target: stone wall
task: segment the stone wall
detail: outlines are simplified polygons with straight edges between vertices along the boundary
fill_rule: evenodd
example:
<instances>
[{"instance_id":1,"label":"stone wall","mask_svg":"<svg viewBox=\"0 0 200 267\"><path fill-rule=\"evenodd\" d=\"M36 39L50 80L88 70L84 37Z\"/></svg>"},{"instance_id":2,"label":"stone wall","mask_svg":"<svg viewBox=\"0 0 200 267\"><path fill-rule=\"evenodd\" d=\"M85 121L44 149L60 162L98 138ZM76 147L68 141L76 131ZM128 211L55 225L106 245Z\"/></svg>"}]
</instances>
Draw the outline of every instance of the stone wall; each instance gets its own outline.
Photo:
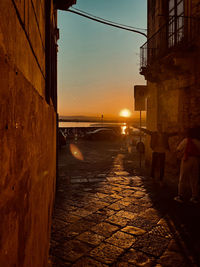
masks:
<instances>
[{"instance_id":1,"label":"stone wall","mask_svg":"<svg viewBox=\"0 0 200 267\"><path fill-rule=\"evenodd\" d=\"M33 267L40 267L47 266L52 208L54 199L56 168L56 112L53 106L46 103L45 96L45 0L0 0L0 7L0 119L0 172L1 176L0 183L0 266Z\"/></svg>"},{"instance_id":2,"label":"stone wall","mask_svg":"<svg viewBox=\"0 0 200 267\"><path fill-rule=\"evenodd\" d=\"M200 65L200 55L199 34L197 33L195 38L197 39L191 43L185 43L177 49L170 51L164 56L152 64L149 69L154 77L156 77L155 81L147 80L148 90L147 124L147 128L154 131L158 130L158 125L162 125L162 130L168 132L168 133L177 132L177 135L169 138L170 148L170 152L167 153L167 169L172 170L178 168L176 157L174 152L179 141L183 138L184 132L188 127L200 126L200 74L200 70L198 66ZM157 10L163 1L159 0L149 0L149 6L151 6L152 2L156 2L154 12L151 8L152 12L148 22L149 32L154 32L155 25L159 25L160 19ZM200 1L185 1L185 14L189 17L199 17ZM148 137L146 141L146 161L150 164L152 151L150 148L150 138ZM159 12L163 13L161 9Z\"/></svg>"}]
</instances>

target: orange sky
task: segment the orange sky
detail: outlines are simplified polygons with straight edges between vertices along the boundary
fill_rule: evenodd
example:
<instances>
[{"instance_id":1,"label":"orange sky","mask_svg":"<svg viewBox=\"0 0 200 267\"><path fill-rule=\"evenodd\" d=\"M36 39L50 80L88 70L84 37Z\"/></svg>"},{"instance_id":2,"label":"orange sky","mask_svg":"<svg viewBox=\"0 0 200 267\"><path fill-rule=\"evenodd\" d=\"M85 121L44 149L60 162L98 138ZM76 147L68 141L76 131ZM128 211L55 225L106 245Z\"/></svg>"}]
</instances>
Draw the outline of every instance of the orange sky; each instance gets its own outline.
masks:
<instances>
[{"instance_id":1,"label":"orange sky","mask_svg":"<svg viewBox=\"0 0 200 267\"><path fill-rule=\"evenodd\" d=\"M139 114L133 110L134 103L133 91L134 85L146 84L143 76L139 75L139 47L146 41L144 37L137 34L120 30L94 22L70 13L64 12L59 12L59 22L60 34L58 60L58 111L60 115L90 115L98 116L102 114L105 116L118 116L121 109L127 108L135 115ZM124 2L120 0L100 0L78 0L75 7L101 17L132 26L146 28L146 0L137 1L127 0Z\"/></svg>"}]
</instances>

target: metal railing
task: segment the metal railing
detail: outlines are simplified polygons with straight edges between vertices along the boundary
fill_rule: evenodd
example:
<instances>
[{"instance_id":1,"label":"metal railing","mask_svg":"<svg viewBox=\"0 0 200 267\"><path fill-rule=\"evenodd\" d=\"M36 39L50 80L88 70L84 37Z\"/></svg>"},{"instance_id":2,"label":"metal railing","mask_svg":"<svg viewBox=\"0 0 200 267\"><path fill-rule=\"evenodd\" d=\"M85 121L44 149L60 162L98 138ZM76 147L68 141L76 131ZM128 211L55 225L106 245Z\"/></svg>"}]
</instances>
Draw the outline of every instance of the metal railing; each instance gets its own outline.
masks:
<instances>
[{"instance_id":1,"label":"metal railing","mask_svg":"<svg viewBox=\"0 0 200 267\"><path fill-rule=\"evenodd\" d=\"M170 24L169 22L165 24L154 34L150 37L144 45L140 47L140 69L145 68L152 65L155 61L163 57L174 50L174 48L181 48L179 49L185 48L191 45L200 35L200 18L194 18L182 17L182 26L178 30L174 29L173 32L170 32ZM174 25L178 24L176 20L174 18Z\"/></svg>"}]
</instances>

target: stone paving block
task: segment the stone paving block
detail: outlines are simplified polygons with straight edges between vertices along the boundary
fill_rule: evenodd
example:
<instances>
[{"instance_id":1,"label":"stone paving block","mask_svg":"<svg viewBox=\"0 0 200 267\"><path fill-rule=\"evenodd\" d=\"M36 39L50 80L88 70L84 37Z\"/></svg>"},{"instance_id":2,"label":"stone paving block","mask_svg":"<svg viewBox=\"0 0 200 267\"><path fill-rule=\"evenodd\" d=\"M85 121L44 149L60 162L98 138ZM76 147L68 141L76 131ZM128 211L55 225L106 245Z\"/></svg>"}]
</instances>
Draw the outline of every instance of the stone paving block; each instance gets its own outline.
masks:
<instances>
[{"instance_id":1,"label":"stone paving block","mask_svg":"<svg viewBox=\"0 0 200 267\"><path fill-rule=\"evenodd\" d=\"M108 182L112 183L118 181L122 181L123 179L119 177L115 177L117 176L113 177L108 177L106 178Z\"/></svg>"},{"instance_id":2,"label":"stone paving block","mask_svg":"<svg viewBox=\"0 0 200 267\"><path fill-rule=\"evenodd\" d=\"M169 242L169 239L163 238L159 236L147 233L143 235L138 237L137 238L136 242L133 244L133 248L134 248L157 257L161 256L161 255L167 247Z\"/></svg>"},{"instance_id":3,"label":"stone paving block","mask_svg":"<svg viewBox=\"0 0 200 267\"><path fill-rule=\"evenodd\" d=\"M88 245L78 240L71 240L61 244L60 246L57 246L53 252L53 255L57 255L55 256L69 262L74 262L85 254L89 252L91 250L91 246Z\"/></svg>"},{"instance_id":4,"label":"stone paving block","mask_svg":"<svg viewBox=\"0 0 200 267\"><path fill-rule=\"evenodd\" d=\"M120 186L122 185L114 184L110 187L113 192L118 194L120 192L124 190L124 189L125 188Z\"/></svg>"},{"instance_id":5,"label":"stone paving block","mask_svg":"<svg viewBox=\"0 0 200 267\"><path fill-rule=\"evenodd\" d=\"M86 204L84 205L84 209L90 212L89 215L92 213L93 213L99 210L99 208L94 204L88 204L90 205Z\"/></svg>"},{"instance_id":6,"label":"stone paving block","mask_svg":"<svg viewBox=\"0 0 200 267\"><path fill-rule=\"evenodd\" d=\"M196 265L191 262L187 262L187 261L184 255L181 255L181 253L170 251L165 251L165 252L158 261L159 264L163 267L175 267L179 266L184 267L194 266Z\"/></svg>"},{"instance_id":7,"label":"stone paving block","mask_svg":"<svg viewBox=\"0 0 200 267\"><path fill-rule=\"evenodd\" d=\"M81 217L85 217L91 214L93 212L85 209L78 209L76 210L71 212L71 214L76 215Z\"/></svg>"},{"instance_id":8,"label":"stone paving block","mask_svg":"<svg viewBox=\"0 0 200 267\"><path fill-rule=\"evenodd\" d=\"M65 229L62 230L64 231L56 231L52 233L51 234L51 239L54 241L61 243L65 241L67 238L67 240L72 238L78 235L78 233L72 231L70 232L65 231Z\"/></svg>"},{"instance_id":9,"label":"stone paving block","mask_svg":"<svg viewBox=\"0 0 200 267\"><path fill-rule=\"evenodd\" d=\"M134 243L136 239L131 235L124 233L120 231L119 231L115 233L114 233L111 237L105 240L105 242L107 242L118 247L126 249L130 247Z\"/></svg>"},{"instance_id":10,"label":"stone paving block","mask_svg":"<svg viewBox=\"0 0 200 267\"><path fill-rule=\"evenodd\" d=\"M104 213L94 213L84 218L87 219L89 221L95 222L98 223L102 221L107 218L107 215Z\"/></svg>"},{"instance_id":11,"label":"stone paving block","mask_svg":"<svg viewBox=\"0 0 200 267\"><path fill-rule=\"evenodd\" d=\"M142 206L131 204L130 204L123 209L126 211L131 211L129 212L140 214L140 213L145 211L147 208L148 207Z\"/></svg>"},{"instance_id":12,"label":"stone paving block","mask_svg":"<svg viewBox=\"0 0 200 267\"><path fill-rule=\"evenodd\" d=\"M95 204L98 209L101 209L109 205L110 204L99 200L95 200L91 203Z\"/></svg>"},{"instance_id":13,"label":"stone paving block","mask_svg":"<svg viewBox=\"0 0 200 267\"><path fill-rule=\"evenodd\" d=\"M89 198L82 198L81 203L84 205L80 208L84 208L84 209L90 205L96 206L96 202L98 202L98 199L97 198L93 198L87 197Z\"/></svg>"},{"instance_id":14,"label":"stone paving block","mask_svg":"<svg viewBox=\"0 0 200 267\"><path fill-rule=\"evenodd\" d=\"M108 206L109 208L110 209L114 209L112 210L118 211L124 208L125 207L121 204L117 203L114 203Z\"/></svg>"},{"instance_id":15,"label":"stone paving block","mask_svg":"<svg viewBox=\"0 0 200 267\"><path fill-rule=\"evenodd\" d=\"M60 220L56 218L54 218L52 222L52 231L53 233L56 229L56 231L66 227L68 224L68 223L62 220Z\"/></svg>"},{"instance_id":16,"label":"stone paving block","mask_svg":"<svg viewBox=\"0 0 200 267\"><path fill-rule=\"evenodd\" d=\"M107 195L107 197L103 198L103 201L110 204L114 203L116 200L117 202L116 198L110 197L112 196Z\"/></svg>"},{"instance_id":17,"label":"stone paving block","mask_svg":"<svg viewBox=\"0 0 200 267\"><path fill-rule=\"evenodd\" d=\"M56 208L53 213L53 216L56 217L64 217L66 214L66 210L67 212L72 211L77 209L77 207L70 205L65 205L63 208L63 204L61 209L60 205L59 203L59 208Z\"/></svg>"},{"instance_id":18,"label":"stone paving block","mask_svg":"<svg viewBox=\"0 0 200 267\"><path fill-rule=\"evenodd\" d=\"M134 205L144 206L147 207L151 207L152 205L152 203L150 202L145 201L141 198L137 198L132 195L123 199L125 200L123 201L128 201Z\"/></svg>"},{"instance_id":19,"label":"stone paving block","mask_svg":"<svg viewBox=\"0 0 200 267\"><path fill-rule=\"evenodd\" d=\"M157 225L151 221L148 220L142 217L138 216L136 217L132 220L129 221L128 225L131 225L142 229L147 230L147 231L151 229L155 226Z\"/></svg>"},{"instance_id":20,"label":"stone paving block","mask_svg":"<svg viewBox=\"0 0 200 267\"><path fill-rule=\"evenodd\" d=\"M118 193L118 194L123 197L129 196L133 194L133 191L131 190L124 190Z\"/></svg>"},{"instance_id":21,"label":"stone paving block","mask_svg":"<svg viewBox=\"0 0 200 267\"><path fill-rule=\"evenodd\" d=\"M75 215L64 212L66 213L61 217L60 218L66 222L69 223L74 223L80 220L82 217Z\"/></svg>"},{"instance_id":22,"label":"stone paving block","mask_svg":"<svg viewBox=\"0 0 200 267\"><path fill-rule=\"evenodd\" d=\"M118 187L119 186L117 186L113 184L112 183L112 187L110 187L110 195L117 195L115 196L119 195L119 192L123 191L123 189Z\"/></svg>"},{"instance_id":23,"label":"stone paving block","mask_svg":"<svg viewBox=\"0 0 200 267\"><path fill-rule=\"evenodd\" d=\"M145 196L145 193L141 191L137 190L139 191L137 191L132 195L137 198L141 198Z\"/></svg>"},{"instance_id":24,"label":"stone paving block","mask_svg":"<svg viewBox=\"0 0 200 267\"><path fill-rule=\"evenodd\" d=\"M100 193L96 193L95 196L101 199L102 198L108 197L107 196L107 194Z\"/></svg>"},{"instance_id":25,"label":"stone paving block","mask_svg":"<svg viewBox=\"0 0 200 267\"><path fill-rule=\"evenodd\" d=\"M123 209L125 205L125 207L126 207L130 205L130 202L126 201L125 202L122 198L121 200L119 200L116 202L114 203L117 204L122 205Z\"/></svg>"},{"instance_id":26,"label":"stone paving block","mask_svg":"<svg viewBox=\"0 0 200 267\"><path fill-rule=\"evenodd\" d=\"M154 204L153 205L152 201L147 201L142 198L143 199L138 199L138 201L135 201L135 203L141 206L143 206L147 208L151 208Z\"/></svg>"},{"instance_id":27,"label":"stone paving block","mask_svg":"<svg viewBox=\"0 0 200 267\"><path fill-rule=\"evenodd\" d=\"M73 224L70 225L63 229L62 230L63 234L67 236L71 235L70 234L70 233L74 236L75 236L90 229L92 227L96 225L96 222L86 220L82 219L81 221L80 219L77 223Z\"/></svg>"},{"instance_id":28,"label":"stone paving block","mask_svg":"<svg viewBox=\"0 0 200 267\"><path fill-rule=\"evenodd\" d=\"M118 194L114 193L110 195L112 198L117 199L122 199L123 197Z\"/></svg>"},{"instance_id":29,"label":"stone paving block","mask_svg":"<svg viewBox=\"0 0 200 267\"><path fill-rule=\"evenodd\" d=\"M89 255L97 260L98 260L104 263L108 264L112 264L124 251L124 250L115 246L108 244L102 243L97 247L91 251L90 251Z\"/></svg>"},{"instance_id":30,"label":"stone paving block","mask_svg":"<svg viewBox=\"0 0 200 267\"><path fill-rule=\"evenodd\" d=\"M155 266L155 258L147 256L145 253L139 251L133 250L135 249L130 249L129 251L125 253L122 257L120 257L119 261L119 265L117 264L113 266L119 267L117 266L123 267L123 265L122 265L124 262L124 266L130 266L151 267Z\"/></svg>"},{"instance_id":31,"label":"stone paving block","mask_svg":"<svg viewBox=\"0 0 200 267\"><path fill-rule=\"evenodd\" d=\"M162 215L160 214L159 213L156 209L150 208L148 209L147 209L142 213L139 215L142 217L153 222L158 223L158 222L161 218Z\"/></svg>"},{"instance_id":32,"label":"stone paving block","mask_svg":"<svg viewBox=\"0 0 200 267\"><path fill-rule=\"evenodd\" d=\"M120 227L124 227L129 221L129 219L121 217L114 215L109 217L106 219L106 221L116 225Z\"/></svg>"},{"instance_id":33,"label":"stone paving block","mask_svg":"<svg viewBox=\"0 0 200 267\"><path fill-rule=\"evenodd\" d=\"M128 184L132 186L139 187L143 185L142 179L138 177L134 176L130 176L128 177L124 177L124 182L127 183L128 181Z\"/></svg>"},{"instance_id":34,"label":"stone paving block","mask_svg":"<svg viewBox=\"0 0 200 267\"><path fill-rule=\"evenodd\" d=\"M82 208L83 206L83 204L81 200L79 199L81 198L77 198L80 200L77 202L72 201L73 203L72 205L72 202L69 206L69 204L65 204L65 199L64 202L62 204L62 208L63 210L68 212L76 210L78 208Z\"/></svg>"},{"instance_id":35,"label":"stone paving block","mask_svg":"<svg viewBox=\"0 0 200 267\"><path fill-rule=\"evenodd\" d=\"M134 187L130 185L124 185L123 187L124 189L128 189L132 191L133 193L135 191ZM138 188L135 189L138 190Z\"/></svg>"},{"instance_id":36,"label":"stone paving block","mask_svg":"<svg viewBox=\"0 0 200 267\"><path fill-rule=\"evenodd\" d=\"M108 267L108 265L104 264L93 259L88 257L82 257L82 258L77 261L77 262L72 265L74 267Z\"/></svg>"},{"instance_id":37,"label":"stone paving block","mask_svg":"<svg viewBox=\"0 0 200 267\"><path fill-rule=\"evenodd\" d=\"M118 212L117 211L116 216L117 216L129 219L131 220L131 219L135 218L136 215L134 213L122 210Z\"/></svg>"},{"instance_id":38,"label":"stone paving block","mask_svg":"<svg viewBox=\"0 0 200 267\"><path fill-rule=\"evenodd\" d=\"M106 186L103 187L102 185L100 188L99 186L96 190L99 192L107 194L110 194L110 190L112 189L106 187Z\"/></svg>"},{"instance_id":39,"label":"stone paving block","mask_svg":"<svg viewBox=\"0 0 200 267\"><path fill-rule=\"evenodd\" d=\"M126 176L131 175L126 171L116 171L115 174L119 176Z\"/></svg>"},{"instance_id":40,"label":"stone paving block","mask_svg":"<svg viewBox=\"0 0 200 267\"><path fill-rule=\"evenodd\" d=\"M146 233L146 231L142 229L132 226L127 226L124 228L120 230L122 231L130 234L137 235L141 235L145 233Z\"/></svg>"},{"instance_id":41,"label":"stone paving block","mask_svg":"<svg viewBox=\"0 0 200 267\"><path fill-rule=\"evenodd\" d=\"M131 188L134 190L139 191L141 191L147 193L148 192L146 188L142 187L138 187L133 185Z\"/></svg>"},{"instance_id":42,"label":"stone paving block","mask_svg":"<svg viewBox=\"0 0 200 267\"><path fill-rule=\"evenodd\" d=\"M143 198L142 199L149 202L152 202L152 198L148 193L144 192L145 194Z\"/></svg>"},{"instance_id":43,"label":"stone paving block","mask_svg":"<svg viewBox=\"0 0 200 267\"><path fill-rule=\"evenodd\" d=\"M96 212L99 214L101 214L105 216L106 218L115 214L117 212L111 209L108 208L110 207L106 207L106 208L101 209Z\"/></svg>"},{"instance_id":44,"label":"stone paving block","mask_svg":"<svg viewBox=\"0 0 200 267\"><path fill-rule=\"evenodd\" d=\"M154 227L153 227L151 231L148 233L151 233L155 235L161 236L162 237L171 239L172 237L172 235L171 235L169 230L163 226L162 225L158 225Z\"/></svg>"},{"instance_id":45,"label":"stone paving block","mask_svg":"<svg viewBox=\"0 0 200 267\"><path fill-rule=\"evenodd\" d=\"M105 237L94 233L89 231L85 232L75 238L79 240L95 246L99 245L105 238Z\"/></svg>"},{"instance_id":46,"label":"stone paving block","mask_svg":"<svg viewBox=\"0 0 200 267\"><path fill-rule=\"evenodd\" d=\"M123 201L128 202L131 204L132 203L133 205L135 201L138 201L137 198L133 197L133 193L131 196L127 196L123 198Z\"/></svg>"},{"instance_id":47,"label":"stone paving block","mask_svg":"<svg viewBox=\"0 0 200 267\"><path fill-rule=\"evenodd\" d=\"M91 230L100 235L102 235L106 237L107 237L111 236L113 232L117 231L120 228L118 227L106 222L102 222L100 223L95 226L91 228Z\"/></svg>"}]
</instances>

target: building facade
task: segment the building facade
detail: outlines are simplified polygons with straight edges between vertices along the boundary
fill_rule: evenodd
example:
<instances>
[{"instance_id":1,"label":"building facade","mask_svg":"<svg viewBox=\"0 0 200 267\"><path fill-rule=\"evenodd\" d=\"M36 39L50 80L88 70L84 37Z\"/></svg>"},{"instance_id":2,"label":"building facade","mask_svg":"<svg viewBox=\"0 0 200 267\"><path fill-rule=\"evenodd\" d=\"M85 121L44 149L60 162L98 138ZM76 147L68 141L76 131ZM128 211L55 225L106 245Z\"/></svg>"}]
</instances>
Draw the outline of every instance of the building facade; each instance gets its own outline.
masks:
<instances>
[{"instance_id":1,"label":"building facade","mask_svg":"<svg viewBox=\"0 0 200 267\"><path fill-rule=\"evenodd\" d=\"M200 125L200 70L199 66L200 62L200 0L148 0L148 40L141 48L141 65L140 74L144 75L147 82L148 89L147 100L147 128L151 131L156 131L160 128L167 133L177 132L177 135L169 139L170 147L170 151L167 155L167 162L171 167L176 167L176 160L173 152L178 142L187 128ZM146 161L151 162L150 136L147 136L146 149Z\"/></svg>"},{"instance_id":2,"label":"building facade","mask_svg":"<svg viewBox=\"0 0 200 267\"><path fill-rule=\"evenodd\" d=\"M51 223L52 208L54 199L56 175L56 142L57 108L57 41L58 37L57 20L57 8L63 7L67 8L76 1L48 0L0 0L0 114L0 191L0 266L33 267L40 267L47 266Z\"/></svg>"}]
</instances>

